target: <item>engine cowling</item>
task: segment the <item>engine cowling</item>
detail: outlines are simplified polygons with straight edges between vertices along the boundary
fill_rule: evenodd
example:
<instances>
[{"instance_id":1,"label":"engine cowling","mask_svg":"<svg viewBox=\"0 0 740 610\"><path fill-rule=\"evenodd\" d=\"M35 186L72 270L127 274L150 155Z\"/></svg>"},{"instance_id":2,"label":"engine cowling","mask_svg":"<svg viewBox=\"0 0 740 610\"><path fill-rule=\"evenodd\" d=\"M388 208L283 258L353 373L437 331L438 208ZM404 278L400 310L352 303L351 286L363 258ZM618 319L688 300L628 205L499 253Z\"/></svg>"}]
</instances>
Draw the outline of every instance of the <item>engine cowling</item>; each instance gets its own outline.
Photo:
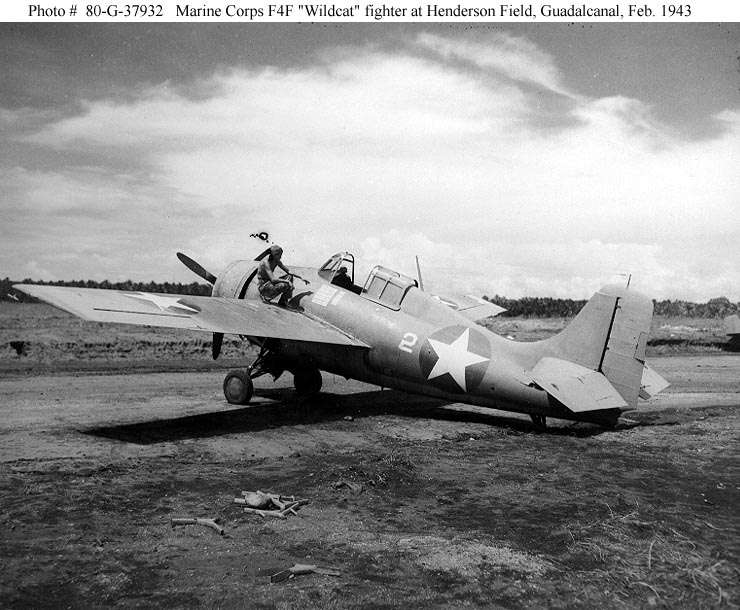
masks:
<instances>
[{"instance_id":1,"label":"engine cowling","mask_svg":"<svg viewBox=\"0 0 740 610\"><path fill-rule=\"evenodd\" d=\"M244 298L250 285L256 277L259 262L254 260L239 260L231 263L220 273L216 282L213 287L212 296L218 297L237 298Z\"/></svg>"}]
</instances>

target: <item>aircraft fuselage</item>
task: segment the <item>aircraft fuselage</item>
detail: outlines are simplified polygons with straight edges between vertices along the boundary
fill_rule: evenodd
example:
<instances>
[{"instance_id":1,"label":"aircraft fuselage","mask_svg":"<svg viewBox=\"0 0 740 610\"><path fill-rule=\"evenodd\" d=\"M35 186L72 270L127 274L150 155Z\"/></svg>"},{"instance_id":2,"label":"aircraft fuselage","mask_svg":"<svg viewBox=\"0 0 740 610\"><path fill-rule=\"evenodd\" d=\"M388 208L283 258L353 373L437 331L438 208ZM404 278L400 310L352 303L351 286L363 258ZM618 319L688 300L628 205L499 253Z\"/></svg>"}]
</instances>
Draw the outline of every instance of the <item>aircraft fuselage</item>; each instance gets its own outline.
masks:
<instances>
[{"instance_id":1,"label":"aircraft fuselage","mask_svg":"<svg viewBox=\"0 0 740 610\"><path fill-rule=\"evenodd\" d=\"M297 280L293 299L307 315L341 330L372 347L366 348L281 340L280 354L295 367L312 367L345 377L376 385L447 400L524 413L573 418L573 414L532 383L526 371L535 365L540 355L525 344L512 342L475 323L438 299L414 286L408 288L397 308L331 284L318 275L315 268L290 268L311 283L306 285ZM588 421L600 420L603 414L588 413L576 418ZM256 285L250 285L244 295L248 298L258 298Z\"/></svg>"}]
</instances>

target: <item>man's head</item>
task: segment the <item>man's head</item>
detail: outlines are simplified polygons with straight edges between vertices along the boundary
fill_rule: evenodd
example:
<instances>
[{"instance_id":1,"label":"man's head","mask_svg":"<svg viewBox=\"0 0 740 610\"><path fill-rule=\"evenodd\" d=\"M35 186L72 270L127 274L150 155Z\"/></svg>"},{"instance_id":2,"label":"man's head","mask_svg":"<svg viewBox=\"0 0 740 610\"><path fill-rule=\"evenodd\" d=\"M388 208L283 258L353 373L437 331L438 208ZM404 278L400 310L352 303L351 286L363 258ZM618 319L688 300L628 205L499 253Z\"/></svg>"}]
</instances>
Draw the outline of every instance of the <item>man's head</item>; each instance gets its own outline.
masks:
<instances>
[{"instance_id":1,"label":"man's head","mask_svg":"<svg viewBox=\"0 0 740 610\"><path fill-rule=\"evenodd\" d=\"M272 245L270 248L270 256L273 258L280 258L283 252L283 250L280 246L276 245Z\"/></svg>"},{"instance_id":2,"label":"man's head","mask_svg":"<svg viewBox=\"0 0 740 610\"><path fill-rule=\"evenodd\" d=\"M347 267L345 266L341 266L338 271L341 274L347 274Z\"/></svg>"}]
</instances>

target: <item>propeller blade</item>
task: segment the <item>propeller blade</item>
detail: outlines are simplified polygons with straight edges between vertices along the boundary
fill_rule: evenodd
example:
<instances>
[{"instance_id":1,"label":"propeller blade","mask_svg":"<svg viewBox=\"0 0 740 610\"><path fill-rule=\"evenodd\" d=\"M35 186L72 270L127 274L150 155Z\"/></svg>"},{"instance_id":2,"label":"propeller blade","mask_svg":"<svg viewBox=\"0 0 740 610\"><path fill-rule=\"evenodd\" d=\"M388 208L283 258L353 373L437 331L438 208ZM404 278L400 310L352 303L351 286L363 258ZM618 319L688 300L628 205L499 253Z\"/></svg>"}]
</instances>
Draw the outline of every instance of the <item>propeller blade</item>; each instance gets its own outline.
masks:
<instances>
[{"instance_id":1,"label":"propeller blade","mask_svg":"<svg viewBox=\"0 0 740 610\"><path fill-rule=\"evenodd\" d=\"M186 266L197 275L213 285L217 281L217 277L209 272L198 263L186 255L180 252L177 252L178 259Z\"/></svg>"},{"instance_id":2,"label":"propeller blade","mask_svg":"<svg viewBox=\"0 0 740 610\"><path fill-rule=\"evenodd\" d=\"M215 361L220 353L224 335L223 333L213 333L212 350L212 356Z\"/></svg>"}]
</instances>

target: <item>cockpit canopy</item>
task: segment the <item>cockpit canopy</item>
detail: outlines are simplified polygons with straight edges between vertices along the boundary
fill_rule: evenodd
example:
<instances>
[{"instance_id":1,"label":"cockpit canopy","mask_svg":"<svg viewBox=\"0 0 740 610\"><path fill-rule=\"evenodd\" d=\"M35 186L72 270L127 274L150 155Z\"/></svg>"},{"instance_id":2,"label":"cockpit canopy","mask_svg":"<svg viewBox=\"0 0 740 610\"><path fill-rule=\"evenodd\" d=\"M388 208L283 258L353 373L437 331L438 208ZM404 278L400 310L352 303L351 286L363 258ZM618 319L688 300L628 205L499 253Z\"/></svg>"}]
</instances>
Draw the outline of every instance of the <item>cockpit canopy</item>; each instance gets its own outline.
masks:
<instances>
[{"instance_id":1,"label":"cockpit canopy","mask_svg":"<svg viewBox=\"0 0 740 610\"><path fill-rule=\"evenodd\" d=\"M339 273L339 271L342 267L346 268L348 277L354 282L354 257L351 253L345 252L341 252L334 255L322 265L317 274L324 279L331 282Z\"/></svg>"},{"instance_id":2,"label":"cockpit canopy","mask_svg":"<svg viewBox=\"0 0 740 610\"><path fill-rule=\"evenodd\" d=\"M367 299L393 309L398 310L408 290L412 287L418 287L418 282L414 279L379 265L371 271L363 287L354 284L355 274L355 260L353 254L346 252L341 252L334 255L322 265L318 272L319 276L330 282L341 286ZM342 275L340 271L344 267L351 282L346 285L341 284Z\"/></svg>"},{"instance_id":3,"label":"cockpit canopy","mask_svg":"<svg viewBox=\"0 0 740 610\"><path fill-rule=\"evenodd\" d=\"M409 289L413 287L418 287L418 282L414 279L400 274L387 268L377 265L371 272L366 282L361 295L368 299L393 309L400 310L400 305Z\"/></svg>"}]
</instances>

